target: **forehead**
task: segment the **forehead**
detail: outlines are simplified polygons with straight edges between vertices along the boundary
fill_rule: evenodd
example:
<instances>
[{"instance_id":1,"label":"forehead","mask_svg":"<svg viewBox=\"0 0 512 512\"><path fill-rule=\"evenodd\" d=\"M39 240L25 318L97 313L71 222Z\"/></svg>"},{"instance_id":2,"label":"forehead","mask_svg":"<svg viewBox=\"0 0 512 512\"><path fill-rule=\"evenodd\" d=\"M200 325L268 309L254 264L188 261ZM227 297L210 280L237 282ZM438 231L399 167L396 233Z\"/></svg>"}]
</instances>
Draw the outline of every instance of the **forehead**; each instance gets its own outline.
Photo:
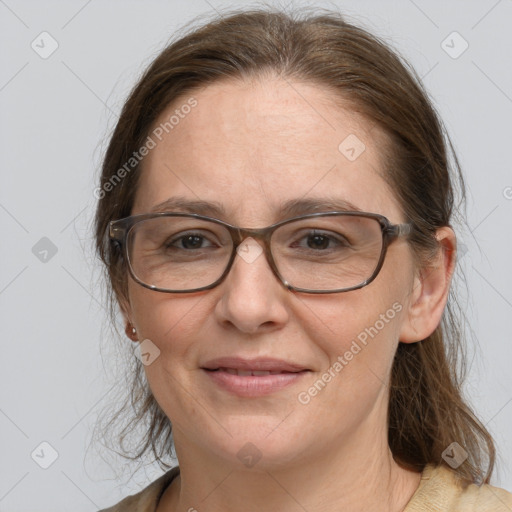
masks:
<instances>
[{"instance_id":1,"label":"forehead","mask_svg":"<svg viewBox=\"0 0 512 512\"><path fill-rule=\"evenodd\" d=\"M229 221L260 224L277 220L275 214L283 203L298 199L337 198L354 205L359 209L397 217L400 212L384 176L383 150L387 138L378 127L346 107L328 90L315 85L277 78L246 81L221 81L180 97L161 114L150 134L156 145L143 160L141 178L132 213L142 213L175 196L195 200L220 202Z\"/></svg>"}]
</instances>

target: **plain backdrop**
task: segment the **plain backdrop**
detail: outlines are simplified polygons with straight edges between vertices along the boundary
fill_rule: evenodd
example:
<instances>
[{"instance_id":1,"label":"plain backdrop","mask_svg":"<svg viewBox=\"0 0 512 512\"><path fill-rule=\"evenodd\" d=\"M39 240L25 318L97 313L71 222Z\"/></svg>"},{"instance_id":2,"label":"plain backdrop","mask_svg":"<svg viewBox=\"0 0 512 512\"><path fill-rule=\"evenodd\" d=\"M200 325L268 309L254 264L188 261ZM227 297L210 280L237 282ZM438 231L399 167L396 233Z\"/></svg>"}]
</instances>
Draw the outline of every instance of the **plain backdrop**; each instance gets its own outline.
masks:
<instances>
[{"instance_id":1,"label":"plain backdrop","mask_svg":"<svg viewBox=\"0 0 512 512\"><path fill-rule=\"evenodd\" d=\"M0 0L1 65L0 70L0 220L1 224L0 317L2 344L0 363L0 511L94 511L136 491L160 474L158 467L147 466L130 478L132 467L119 460L110 468L91 443L92 428L112 379L109 343L119 343L110 337L97 263L92 252L91 222L96 201L94 194L103 149L126 95L141 72L177 29L197 15L255 4L214 0L190 0L183 2L109 0L30 1ZM512 489L512 339L509 322L512 317L512 174L511 170L512 68L509 57L512 49L512 2L508 0L450 1L443 0L349 1L331 2L293 2L288 4L339 8L348 18L378 34L408 58L422 78L451 135L467 179L469 228L460 238L465 247L460 262L467 275L470 290L464 308L475 334L470 343L470 374L466 391L483 421L495 436L500 456L493 484Z\"/></svg>"}]
</instances>

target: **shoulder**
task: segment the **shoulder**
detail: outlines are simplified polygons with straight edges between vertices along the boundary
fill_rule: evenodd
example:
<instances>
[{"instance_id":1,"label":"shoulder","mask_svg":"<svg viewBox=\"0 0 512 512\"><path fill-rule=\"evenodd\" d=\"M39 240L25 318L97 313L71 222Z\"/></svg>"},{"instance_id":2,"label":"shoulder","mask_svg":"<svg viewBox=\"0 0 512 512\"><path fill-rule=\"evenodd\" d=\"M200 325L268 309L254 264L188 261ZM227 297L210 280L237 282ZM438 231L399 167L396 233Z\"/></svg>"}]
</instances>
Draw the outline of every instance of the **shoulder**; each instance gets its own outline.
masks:
<instances>
[{"instance_id":1,"label":"shoulder","mask_svg":"<svg viewBox=\"0 0 512 512\"><path fill-rule=\"evenodd\" d=\"M430 512L434 510L441 512L510 512L512 508L512 494L503 489L487 484L480 485L469 484L457 476L455 472L442 465L436 466L428 465L423 472L419 487L411 499L404 512Z\"/></svg>"},{"instance_id":2,"label":"shoulder","mask_svg":"<svg viewBox=\"0 0 512 512\"><path fill-rule=\"evenodd\" d=\"M129 496L110 508L102 510L98 512L154 512L161 496L171 482L179 473L179 467L176 466L154 481L141 491L139 493Z\"/></svg>"}]
</instances>

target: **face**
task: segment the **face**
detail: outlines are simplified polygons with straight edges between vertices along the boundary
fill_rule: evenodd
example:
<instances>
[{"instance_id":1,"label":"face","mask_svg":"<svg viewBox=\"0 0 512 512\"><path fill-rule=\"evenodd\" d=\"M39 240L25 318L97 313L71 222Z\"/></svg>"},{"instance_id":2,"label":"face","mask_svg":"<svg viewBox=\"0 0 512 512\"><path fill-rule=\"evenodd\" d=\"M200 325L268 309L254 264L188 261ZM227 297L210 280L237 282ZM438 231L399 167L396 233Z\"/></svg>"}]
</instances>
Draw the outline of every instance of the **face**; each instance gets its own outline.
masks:
<instances>
[{"instance_id":1,"label":"face","mask_svg":"<svg viewBox=\"0 0 512 512\"><path fill-rule=\"evenodd\" d=\"M150 339L161 353L145 370L153 395L172 422L177 450L220 458L230 464L240 464L241 453L257 451L263 455L262 464L272 465L304 458L323 457L335 447L386 431L389 374L413 287L415 270L409 246L400 238L389 247L384 265L376 279L366 287L351 292L317 295L289 291L276 279L263 254L249 262L237 255L228 277L217 288L188 294L161 293L146 289L130 279L126 317L136 326L139 340ZM404 222L403 215L383 175L385 135L370 122L335 103L327 90L303 83L269 79L255 82L219 82L192 94L198 104L179 120L146 156L132 214L148 213L158 204L175 197L220 203L225 211L220 220L246 228L262 228L281 220L280 208L287 200L328 198L348 202L363 211L383 214L393 223ZM275 365L295 365L292 376L234 376L204 369L218 358L233 358L259 368L254 360L272 360ZM338 148L348 136L356 136L366 148L355 160ZM254 392L243 392L243 379L267 379L271 388L256 387ZM165 121L189 99L188 95L170 106L154 125Z\"/></svg>"}]
</instances>

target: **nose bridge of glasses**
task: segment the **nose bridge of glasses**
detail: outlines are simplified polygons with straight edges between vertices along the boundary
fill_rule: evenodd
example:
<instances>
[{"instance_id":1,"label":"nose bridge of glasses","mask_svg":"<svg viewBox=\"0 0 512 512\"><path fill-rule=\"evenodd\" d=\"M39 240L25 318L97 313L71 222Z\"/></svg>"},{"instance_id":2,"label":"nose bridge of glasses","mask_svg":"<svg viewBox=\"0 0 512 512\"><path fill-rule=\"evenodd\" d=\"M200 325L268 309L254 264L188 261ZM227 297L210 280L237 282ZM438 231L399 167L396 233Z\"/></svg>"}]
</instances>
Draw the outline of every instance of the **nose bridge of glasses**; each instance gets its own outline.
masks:
<instances>
[{"instance_id":1,"label":"nose bridge of glasses","mask_svg":"<svg viewBox=\"0 0 512 512\"><path fill-rule=\"evenodd\" d=\"M235 249L239 246L249 238L253 239L260 244L265 251L267 247L267 243L270 239L271 232L270 229L272 228L243 228L240 227L231 229L231 233L233 240Z\"/></svg>"},{"instance_id":2,"label":"nose bridge of glasses","mask_svg":"<svg viewBox=\"0 0 512 512\"><path fill-rule=\"evenodd\" d=\"M247 263L252 263L262 255L267 264L274 273L277 271L270 249L270 238L273 231L273 227L261 228L242 228L238 227L231 230L231 234L234 242L233 251L242 259ZM252 243L246 242L250 239L254 239ZM253 245L256 242L257 246Z\"/></svg>"}]
</instances>

